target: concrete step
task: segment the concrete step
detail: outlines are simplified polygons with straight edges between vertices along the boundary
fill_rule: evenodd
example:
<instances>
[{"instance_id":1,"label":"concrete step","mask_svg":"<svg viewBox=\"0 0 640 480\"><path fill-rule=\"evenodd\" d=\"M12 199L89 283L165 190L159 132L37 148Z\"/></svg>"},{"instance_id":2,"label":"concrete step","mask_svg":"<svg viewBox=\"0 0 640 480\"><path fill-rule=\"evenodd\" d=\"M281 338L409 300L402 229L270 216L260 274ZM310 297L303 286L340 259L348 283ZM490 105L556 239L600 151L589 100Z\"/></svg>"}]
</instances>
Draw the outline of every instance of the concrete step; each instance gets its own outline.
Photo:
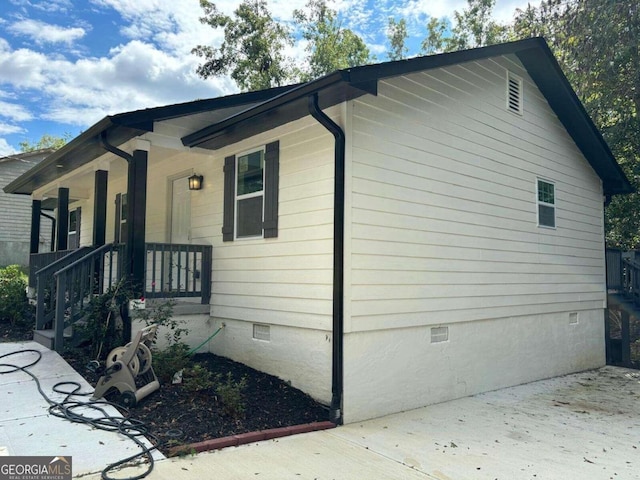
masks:
<instances>
[{"instance_id":1,"label":"concrete step","mask_svg":"<svg viewBox=\"0 0 640 480\"><path fill-rule=\"evenodd\" d=\"M33 340L51 350L55 349L55 331L52 329L45 329L41 330L35 330L34 333ZM72 337L72 331L71 327L67 327L64 332L64 338L68 339Z\"/></svg>"}]
</instances>

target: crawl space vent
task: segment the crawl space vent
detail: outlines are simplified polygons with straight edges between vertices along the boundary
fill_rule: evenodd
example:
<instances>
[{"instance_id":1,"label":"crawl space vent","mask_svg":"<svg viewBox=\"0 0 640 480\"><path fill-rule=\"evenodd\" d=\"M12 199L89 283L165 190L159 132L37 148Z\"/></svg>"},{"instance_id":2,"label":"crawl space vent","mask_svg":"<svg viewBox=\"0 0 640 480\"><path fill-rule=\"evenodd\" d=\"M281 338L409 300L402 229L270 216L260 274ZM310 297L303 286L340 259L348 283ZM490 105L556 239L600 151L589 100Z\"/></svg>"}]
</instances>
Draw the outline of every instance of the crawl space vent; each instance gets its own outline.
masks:
<instances>
[{"instance_id":1,"label":"crawl space vent","mask_svg":"<svg viewBox=\"0 0 640 480\"><path fill-rule=\"evenodd\" d=\"M578 314L577 312L573 312L569 314L569 323L570 325L574 325L578 324Z\"/></svg>"},{"instance_id":2,"label":"crawl space vent","mask_svg":"<svg viewBox=\"0 0 640 480\"><path fill-rule=\"evenodd\" d=\"M431 343L439 343L448 341L448 327L431 327Z\"/></svg>"},{"instance_id":3,"label":"crawl space vent","mask_svg":"<svg viewBox=\"0 0 640 480\"><path fill-rule=\"evenodd\" d=\"M509 111L521 115L523 114L523 100L522 96L523 84L522 79L508 72L507 75L507 107Z\"/></svg>"},{"instance_id":4,"label":"crawl space vent","mask_svg":"<svg viewBox=\"0 0 640 480\"><path fill-rule=\"evenodd\" d=\"M257 340L266 341L270 341L270 326L261 324L253 324L253 338Z\"/></svg>"}]
</instances>

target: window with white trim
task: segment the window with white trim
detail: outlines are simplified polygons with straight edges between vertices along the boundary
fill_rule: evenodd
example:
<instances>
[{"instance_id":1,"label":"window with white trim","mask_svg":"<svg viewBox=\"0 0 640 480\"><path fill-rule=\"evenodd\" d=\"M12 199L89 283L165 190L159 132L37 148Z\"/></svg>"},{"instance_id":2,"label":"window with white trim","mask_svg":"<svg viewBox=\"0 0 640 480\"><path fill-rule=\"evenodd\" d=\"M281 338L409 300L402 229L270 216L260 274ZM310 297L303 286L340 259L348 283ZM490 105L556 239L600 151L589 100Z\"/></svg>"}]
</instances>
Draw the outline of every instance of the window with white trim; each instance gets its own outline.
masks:
<instances>
[{"instance_id":1,"label":"window with white trim","mask_svg":"<svg viewBox=\"0 0 640 480\"><path fill-rule=\"evenodd\" d=\"M261 149L238 156L236 160L236 190L235 194L236 214L236 238L253 237L262 236L263 230L264 181L264 164L265 150Z\"/></svg>"},{"instance_id":2,"label":"window with white trim","mask_svg":"<svg viewBox=\"0 0 640 480\"><path fill-rule=\"evenodd\" d=\"M538 226L543 227L556 228L556 219L555 184L549 181L538 179L537 182L537 196L538 218Z\"/></svg>"}]
</instances>

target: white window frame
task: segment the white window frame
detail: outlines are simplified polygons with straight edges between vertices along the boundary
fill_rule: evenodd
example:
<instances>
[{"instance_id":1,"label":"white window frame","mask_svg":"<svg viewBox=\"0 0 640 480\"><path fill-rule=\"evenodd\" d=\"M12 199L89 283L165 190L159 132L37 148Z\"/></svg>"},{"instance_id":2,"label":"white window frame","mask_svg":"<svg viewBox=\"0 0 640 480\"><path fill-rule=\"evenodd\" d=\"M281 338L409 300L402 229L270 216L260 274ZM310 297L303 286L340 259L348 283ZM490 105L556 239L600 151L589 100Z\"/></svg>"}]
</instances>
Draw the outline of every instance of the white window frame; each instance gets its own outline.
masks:
<instances>
[{"instance_id":1,"label":"white window frame","mask_svg":"<svg viewBox=\"0 0 640 480\"><path fill-rule=\"evenodd\" d=\"M557 217L556 186L555 182L544 178L536 178L536 207L537 225L539 228L554 229L554 231L557 227ZM547 225L540 224L540 211L539 207L542 205L553 209L554 226ZM553 186L553 195L554 203L550 203L546 202L540 200L540 181Z\"/></svg>"},{"instance_id":2,"label":"white window frame","mask_svg":"<svg viewBox=\"0 0 640 480\"><path fill-rule=\"evenodd\" d=\"M263 200L262 203L262 219L264 222L264 209L265 205L264 196L266 177L265 179L266 164L265 160L266 152L266 144L260 147L245 151L235 156L235 160L234 167L235 171L234 194L234 239L237 240L256 239L263 238L264 234L264 228L259 235L245 236L238 236L239 226L238 220L239 212L238 204L240 200L255 198L261 196ZM238 183L239 173L238 168L240 158L260 151L262 152L262 190L238 196Z\"/></svg>"}]
</instances>

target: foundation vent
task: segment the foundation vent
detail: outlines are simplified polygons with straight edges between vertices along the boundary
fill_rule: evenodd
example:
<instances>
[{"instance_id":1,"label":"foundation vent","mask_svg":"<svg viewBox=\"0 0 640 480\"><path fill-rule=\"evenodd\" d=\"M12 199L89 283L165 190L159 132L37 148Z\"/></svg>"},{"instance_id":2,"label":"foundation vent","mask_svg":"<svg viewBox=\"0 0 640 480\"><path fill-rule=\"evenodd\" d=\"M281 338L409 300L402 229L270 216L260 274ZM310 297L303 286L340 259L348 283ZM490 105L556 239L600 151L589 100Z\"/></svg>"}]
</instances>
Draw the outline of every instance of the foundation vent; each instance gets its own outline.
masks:
<instances>
[{"instance_id":1,"label":"foundation vent","mask_svg":"<svg viewBox=\"0 0 640 480\"><path fill-rule=\"evenodd\" d=\"M571 312L573 313L569 313L569 323L570 325L574 325L578 324L578 313L576 312Z\"/></svg>"},{"instance_id":2,"label":"foundation vent","mask_svg":"<svg viewBox=\"0 0 640 480\"><path fill-rule=\"evenodd\" d=\"M262 324L253 324L253 338L257 340L266 341L270 341L270 326Z\"/></svg>"},{"instance_id":3,"label":"foundation vent","mask_svg":"<svg viewBox=\"0 0 640 480\"><path fill-rule=\"evenodd\" d=\"M431 343L440 343L448 341L448 334L449 332L448 327L431 327Z\"/></svg>"},{"instance_id":4,"label":"foundation vent","mask_svg":"<svg viewBox=\"0 0 640 480\"><path fill-rule=\"evenodd\" d=\"M509 72L507 74L507 109L512 112L521 115L523 114L523 94L522 96L523 84L522 79Z\"/></svg>"}]
</instances>

